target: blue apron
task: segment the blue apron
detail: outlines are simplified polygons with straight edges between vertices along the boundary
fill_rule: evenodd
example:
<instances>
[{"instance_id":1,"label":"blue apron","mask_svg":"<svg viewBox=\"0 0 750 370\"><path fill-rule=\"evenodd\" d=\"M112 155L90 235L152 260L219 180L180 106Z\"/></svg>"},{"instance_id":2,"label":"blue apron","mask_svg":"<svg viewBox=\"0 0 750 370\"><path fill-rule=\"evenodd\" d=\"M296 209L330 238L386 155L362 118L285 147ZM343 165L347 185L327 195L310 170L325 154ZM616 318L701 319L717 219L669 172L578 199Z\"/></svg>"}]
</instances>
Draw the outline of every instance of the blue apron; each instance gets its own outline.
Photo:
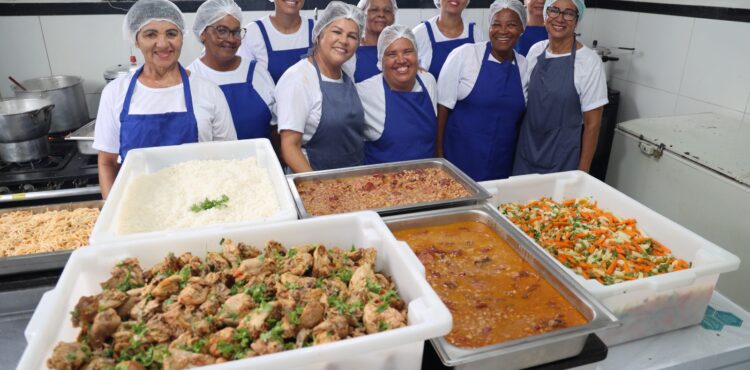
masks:
<instances>
[{"instance_id":1,"label":"blue apron","mask_svg":"<svg viewBox=\"0 0 750 370\"><path fill-rule=\"evenodd\" d=\"M354 82L360 82L378 74L381 72L377 66L377 46L359 46L356 51L356 68L354 76Z\"/></svg>"},{"instance_id":2,"label":"blue apron","mask_svg":"<svg viewBox=\"0 0 750 370\"><path fill-rule=\"evenodd\" d=\"M130 103L137 80L142 71L143 67L139 68L135 73L132 78L127 91L120 116L120 147L119 154L123 163L128 152L133 149L151 147L175 145L198 142L198 132L197 121L194 114L192 99L188 77L182 66L178 64L182 80L186 112L170 112L158 114L143 114L133 115L129 114Z\"/></svg>"},{"instance_id":3,"label":"blue apron","mask_svg":"<svg viewBox=\"0 0 750 370\"><path fill-rule=\"evenodd\" d=\"M514 176L533 173L548 173L574 170L578 168L580 157L583 116L581 110L580 98L574 83L574 72L576 52L576 43L575 38L570 56L547 59L545 50L538 56L536 65L531 73L528 90L528 109L521 126L513 172Z\"/></svg>"},{"instance_id":4,"label":"blue apron","mask_svg":"<svg viewBox=\"0 0 750 370\"><path fill-rule=\"evenodd\" d=\"M342 72L343 83L323 81L317 64L312 60L316 70L322 95L321 114L319 125L310 140L304 146L310 164L314 171L362 165L364 140L363 133L365 125L363 108L355 86L347 74Z\"/></svg>"},{"instance_id":5,"label":"blue apron","mask_svg":"<svg viewBox=\"0 0 750 370\"><path fill-rule=\"evenodd\" d=\"M393 92L383 77L383 86L385 93L385 120L382 135L377 141L366 141L364 151L364 164L373 164L429 158L435 157L435 143L437 132L437 127L435 111L428 92L418 75L416 80L422 88L422 92Z\"/></svg>"},{"instance_id":6,"label":"blue apron","mask_svg":"<svg viewBox=\"0 0 750 370\"><path fill-rule=\"evenodd\" d=\"M227 84L219 86L224 94L230 109L238 139L265 138L270 138L270 127L271 113L267 105L257 92L253 87L252 82L255 67L257 63L254 59L249 66L246 82Z\"/></svg>"},{"instance_id":7,"label":"blue apron","mask_svg":"<svg viewBox=\"0 0 750 370\"><path fill-rule=\"evenodd\" d=\"M304 56L307 54L309 48L312 47L312 32L314 24L312 19L308 19L308 47L284 50L274 51L266 30L261 20L256 20L255 22L258 26L263 38L268 56L268 70L273 79L274 83L277 83L279 79L287 69L300 60Z\"/></svg>"},{"instance_id":8,"label":"blue apron","mask_svg":"<svg viewBox=\"0 0 750 370\"><path fill-rule=\"evenodd\" d=\"M508 61L499 63L488 60L491 49L490 42L487 42L480 70L473 88L467 97L457 102L447 121L444 136L444 154L447 159L476 181L507 178L511 174L518 127L525 111L525 101L520 74L517 63Z\"/></svg>"},{"instance_id":9,"label":"blue apron","mask_svg":"<svg viewBox=\"0 0 750 370\"><path fill-rule=\"evenodd\" d=\"M429 71L437 80L441 71L442 67L451 51L464 44L470 43L474 43L474 22L469 23L468 37L463 39L451 40L436 42L432 28L429 21L424 21L430 40L432 49L432 56Z\"/></svg>"},{"instance_id":10,"label":"blue apron","mask_svg":"<svg viewBox=\"0 0 750 370\"><path fill-rule=\"evenodd\" d=\"M519 38L516 44L515 49L518 53L524 56L528 54L529 49L535 44L540 41L547 40L548 38L548 34L546 28L543 26L527 26L523 33Z\"/></svg>"}]
</instances>

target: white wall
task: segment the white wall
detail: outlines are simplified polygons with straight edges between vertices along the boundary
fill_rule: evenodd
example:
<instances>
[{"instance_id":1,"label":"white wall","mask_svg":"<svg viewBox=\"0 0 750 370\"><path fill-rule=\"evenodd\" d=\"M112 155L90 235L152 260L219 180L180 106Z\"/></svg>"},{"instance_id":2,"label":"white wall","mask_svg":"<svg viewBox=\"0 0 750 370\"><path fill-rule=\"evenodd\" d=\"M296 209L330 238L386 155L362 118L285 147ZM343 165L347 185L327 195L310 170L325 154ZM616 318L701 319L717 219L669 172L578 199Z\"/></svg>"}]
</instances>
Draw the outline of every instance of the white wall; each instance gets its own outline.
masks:
<instances>
[{"instance_id":1,"label":"white wall","mask_svg":"<svg viewBox=\"0 0 750 370\"><path fill-rule=\"evenodd\" d=\"M594 22L592 32L602 45L636 47L636 52L617 52L622 59L616 63L611 87L621 91L619 122L635 118L694 113L711 111L750 123L750 49L748 41L750 34L750 23L736 22L599 9L594 9Z\"/></svg>"}]
</instances>

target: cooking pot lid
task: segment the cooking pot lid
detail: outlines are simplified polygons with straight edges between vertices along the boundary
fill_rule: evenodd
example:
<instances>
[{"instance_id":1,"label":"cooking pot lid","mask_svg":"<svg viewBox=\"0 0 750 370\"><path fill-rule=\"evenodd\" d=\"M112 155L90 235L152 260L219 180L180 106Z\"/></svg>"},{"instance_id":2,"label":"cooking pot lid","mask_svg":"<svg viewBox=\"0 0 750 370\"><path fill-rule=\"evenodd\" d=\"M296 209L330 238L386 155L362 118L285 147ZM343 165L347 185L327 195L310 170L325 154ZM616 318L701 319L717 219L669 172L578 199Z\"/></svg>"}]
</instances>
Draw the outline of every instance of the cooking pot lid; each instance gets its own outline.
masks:
<instances>
[{"instance_id":1,"label":"cooking pot lid","mask_svg":"<svg viewBox=\"0 0 750 370\"><path fill-rule=\"evenodd\" d=\"M128 64L117 64L119 65L106 69L103 75L105 79L109 80L113 80L119 77L128 75L132 71L134 71L140 66Z\"/></svg>"}]
</instances>

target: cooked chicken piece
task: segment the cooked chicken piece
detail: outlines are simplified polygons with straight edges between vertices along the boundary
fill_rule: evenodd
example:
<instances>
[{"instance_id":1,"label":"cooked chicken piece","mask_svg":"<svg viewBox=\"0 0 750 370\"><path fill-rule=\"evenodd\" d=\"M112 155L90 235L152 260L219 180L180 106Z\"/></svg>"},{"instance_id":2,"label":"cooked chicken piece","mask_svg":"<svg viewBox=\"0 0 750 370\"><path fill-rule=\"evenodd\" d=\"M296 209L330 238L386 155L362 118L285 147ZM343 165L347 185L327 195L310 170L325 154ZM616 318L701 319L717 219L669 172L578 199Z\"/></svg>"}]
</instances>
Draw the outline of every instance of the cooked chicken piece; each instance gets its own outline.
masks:
<instances>
[{"instance_id":1,"label":"cooked chicken piece","mask_svg":"<svg viewBox=\"0 0 750 370\"><path fill-rule=\"evenodd\" d=\"M191 277L186 286L178 295L178 302L187 306L197 306L205 302L208 297L210 288L207 282L203 279L199 277Z\"/></svg>"},{"instance_id":2,"label":"cooked chicken piece","mask_svg":"<svg viewBox=\"0 0 750 370\"><path fill-rule=\"evenodd\" d=\"M221 307L221 301L218 296L209 294L209 296L205 302L200 305L198 310L209 316L216 315Z\"/></svg>"},{"instance_id":3,"label":"cooked chicken piece","mask_svg":"<svg viewBox=\"0 0 750 370\"><path fill-rule=\"evenodd\" d=\"M191 326L193 334L197 336L204 336L214 331L213 318L211 317L210 319L204 318L192 322Z\"/></svg>"},{"instance_id":4,"label":"cooked chicken piece","mask_svg":"<svg viewBox=\"0 0 750 370\"><path fill-rule=\"evenodd\" d=\"M364 308L364 314L363 319L366 330L368 334L376 333L385 330L398 328L406 326L406 319L405 315L396 309L389 306L380 312L378 312L380 304L372 301L366 304Z\"/></svg>"},{"instance_id":5,"label":"cooked chicken piece","mask_svg":"<svg viewBox=\"0 0 750 370\"><path fill-rule=\"evenodd\" d=\"M260 306L253 310L246 316L242 318L237 328L242 328L247 329L251 336L251 337L255 339L259 337L261 333L262 333L270 329L265 321L269 318L273 318L278 320L281 316L280 303L273 301Z\"/></svg>"},{"instance_id":6,"label":"cooked chicken piece","mask_svg":"<svg viewBox=\"0 0 750 370\"><path fill-rule=\"evenodd\" d=\"M314 327L320 323L324 319L325 308L320 302L316 301L310 301L304 308L300 316L299 321L300 321L299 326L305 329L310 329Z\"/></svg>"},{"instance_id":7,"label":"cooked chicken piece","mask_svg":"<svg viewBox=\"0 0 750 370\"><path fill-rule=\"evenodd\" d=\"M220 348L220 342L222 345L231 344L235 341L233 338L235 333L235 329L231 327L228 327L214 333L208 337L206 348L208 353L215 357L223 357L227 359L231 359L230 354L225 351L223 354Z\"/></svg>"},{"instance_id":8,"label":"cooked chicken piece","mask_svg":"<svg viewBox=\"0 0 750 370\"><path fill-rule=\"evenodd\" d=\"M98 312L99 305L97 296L85 296L80 298L73 311L71 319L74 327L79 327L86 328L91 323Z\"/></svg>"},{"instance_id":9,"label":"cooked chicken piece","mask_svg":"<svg viewBox=\"0 0 750 370\"><path fill-rule=\"evenodd\" d=\"M343 292L347 292L348 289L346 283L345 283L339 279L327 279L323 281L323 289L326 295L331 296L339 296Z\"/></svg>"},{"instance_id":10,"label":"cooked chicken piece","mask_svg":"<svg viewBox=\"0 0 750 370\"><path fill-rule=\"evenodd\" d=\"M302 348L307 340L312 330L303 328L296 334L295 348Z\"/></svg>"},{"instance_id":11,"label":"cooked chicken piece","mask_svg":"<svg viewBox=\"0 0 750 370\"><path fill-rule=\"evenodd\" d=\"M372 248L368 248L364 249L358 249L352 252L349 252L348 255L349 259L356 262L357 266L369 265L373 269L374 269L377 256L377 250Z\"/></svg>"},{"instance_id":12,"label":"cooked chicken piece","mask_svg":"<svg viewBox=\"0 0 750 370\"><path fill-rule=\"evenodd\" d=\"M231 267L231 265L227 259L223 257L220 253L214 252L208 252L206 258L206 265L210 271L216 272L217 271L221 271L227 269Z\"/></svg>"},{"instance_id":13,"label":"cooked chicken piece","mask_svg":"<svg viewBox=\"0 0 750 370\"><path fill-rule=\"evenodd\" d=\"M179 305L173 305L169 310L162 315L162 319L166 322L169 327L173 329L172 334L177 336L192 329L192 325L193 319L191 315L185 311L181 309Z\"/></svg>"},{"instance_id":14,"label":"cooked chicken piece","mask_svg":"<svg viewBox=\"0 0 750 370\"><path fill-rule=\"evenodd\" d=\"M115 368L117 370L147 370L140 362L134 361L124 361L119 363L118 363Z\"/></svg>"},{"instance_id":15,"label":"cooked chicken piece","mask_svg":"<svg viewBox=\"0 0 750 370\"><path fill-rule=\"evenodd\" d=\"M112 345L113 352L118 354L130 346L131 340L134 336L134 334L131 330L124 328L127 325L122 325L112 336L113 340Z\"/></svg>"},{"instance_id":16,"label":"cooked chicken piece","mask_svg":"<svg viewBox=\"0 0 750 370\"><path fill-rule=\"evenodd\" d=\"M59 370L74 370L78 369L87 361L88 357L83 350L83 345L76 342L68 343L70 342L59 342L54 349L51 357L47 361L47 365L50 369Z\"/></svg>"},{"instance_id":17,"label":"cooked chicken piece","mask_svg":"<svg viewBox=\"0 0 750 370\"><path fill-rule=\"evenodd\" d=\"M231 239L223 239L223 242L221 243L223 252L222 253L223 257L230 263L232 267L237 267L242 260L242 254L239 248L238 244L234 243Z\"/></svg>"},{"instance_id":18,"label":"cooked chicken piece","mask_svg":"<svg viewBox=\"0 0 750 370\"><path fill-rule=\"evenodd\" d=\"M238 268L234 270L233 275L236 281L247 281L255 277L266 276L262 274L263 268L263 262L260 257L249 259L244 260L240 263Z\"/></svg>"},{"instance_id":19,"label":"cooked chicken piece","mask_svg":"<svg viewBox=\"0 0 750 370\"><path fill-rule=\"evenodd\" d=\"M176 337L179 329L170 326L164 319L162 314L157 314L146 323L146 329L143 336L147 342L165 343L171 340L171 338Z\"/></svg>"},{"instance_id":20,"label":"cooked chicken piece","mask_svg":"<svg viewBox=\"0 0 750 370\"><path fill-rule=\"evenodd\" d=\"M312 333L315 344L330 342L346 338L349 334L349 325L347 319L336 311L329 311L326 319L312 329Z\"/></svg>"},{"instance_id":21,"label":"cooked chicken piece","mask_svg":"<svg viewBox=\"0 0 750 370\"><path fill-rule=\"evenodd\" d=\"M202 261L199 257L192 255L189 251L179 256L178 261L179 266L181 266L180 269L184 268L184 266L189 266L191 271L192 272L196 272L201 270Z\"/></svg>"},{"instance_id":22,"label":"cooked chicken piece","mask_svg":"<svg viewBox=\"0 0 750 370\"><path fill-rule=\"evenodd\" d=\"M240 242L238 245L241 255L243 259L255 258L261 254L260 250L254 246L250 245Z\"/></svg>"},{"instance_id":23,"label":"cooked chicken piece","mask_svg":"<svg viewBox=\"0 0 750 370\"><path fill-rule=\"evenodd\" d=\"M85 370L108 370L115 367L116 363L113 359L102 357L96 357L82 368Z\"/></svg>"},{"instance_id":24,"label":"cooked chicken piece","mask_svg":"<svg viewBox=\"0 0 750 370\"><path fill-rule=\"evenodd\" d=\"M333 269L331 260L328 254L326 249L323 245L319 245L315 249L313 253L313 265L312 276L317 277L329 277Z\"/></svg>"},{"instance_id":25,"label":"cooked chicken piece","mask_svg":"<svg viewBox=\"0 0 750 370\"><path fill-rule=\"evenodd\" d=\"M252 297L242 292L229 297L225 302L217 315L217 319L221 320L226 325L233 326L237 326L241 318L247 315L247 313L255 307L255 302Z\"/></svg>"},{"instance_id":26,"label":"cooked chicken piece","mask_svg":"<svg viewBox=\"0 0 750 370\"><path fill-rule=\"evenodd\" d=\"M114 309L110 308L98 313L95 317L89 335L89 342L93 348L99 348L104 342L104 340L113 334L121 324L121 320Z\"/></svg>"},{"instance_id":27,"label":"cooked chicken piece","mask_svg":"<svg viewBox=\"0 0 750 370\"><path fill-rule=\"evenodd\" d=\"M153 282L158 282L180 270L180 266L177 258L173 253L169 253L163 260L152 267L143 273L143 277L148 281Z\"/></svg>"},{"instance_id":28,"label":"cooked chicken piece","mask_svg":"<svg viewBox=\"0 0 750 370\"><path fill-rule=\"evenodd\" d=\"M153 297L159 300L164 300L168 298L173 295L178 293L180 289L180 285L181 277L178 275L173 275L158 283L150 292Z\"/></svg>"},{"instance_id":29,"label":"cooked chicken piece","mask_svg":"<svg viewBox=\"0 0 750 370\"><path fill-rule=\"evenodd\" d=\"M193 353L191 352L179 349L169 350L170 354L164 361L163 366L163 370L178 370L208 365L215 363L216 359L210 355Z\"/></svg>"},{"instance_id":30,"label":"cooked chicken piece","mask_svg":"<svg viewBox=\"0 0 750 370\"><path fill-rule=\"evenodd\" d=\"M313 331L312 335L313 337L313 345L317 345L327 343L335 342L341 339L335 333L331 331L327 331L323 330L324 331Z\"/></svg>"},{"instance_id":31,"label":"cooked chicken piece","mask_svg":"<svg viewBox=\"0 0 750 370\"><path fill-rule=\"evenodd\" d=\"M274 340L255 340L251 345L251 349L258 355L263 355L267 354L280 352L284 350L283 344L281 342Z\"/></svg>"},{"instance_id":32,"label":"cooked chicken piece","mask_svg":"<svg viewBox=\"0 0 750 370\"><path fill-rule=\"evenodd\" d=\"M350 296L357 296L361 302L367 301L368 285L368 281L371 285L377 281L371 265L367 264L364 264L355 269L348 286Z\"/></svg>"},{"instance_id":33,"label":"cooked chicken piece","mask_svg":"<svg viewBox=\"0 0 750 370\"><path fill-rule=\"evenodd\" d=\"M141 301L143 292L146 288L140 288L132 289L127 292L127 298L125 302L117 308L118 315L124 320L130 319L130 314L133 308L137 303Z\"/></svg>"},{"instance_id":34,"label":"cooked chicken piece","mask_svg":"<svg viewBox=\"0 0 750 370\"><path fill-rule=\"evenodd\" d=\"M127 293L116 290L106 290L98 295L98 311L102 311L111 308L117 308L124 303L129 297Z\"/></svg>"},{"instance_id":35,"label":"cooked chicken piece","mask_svg":"<svg viewBox=\"0 0 750 370\"><path fill-rule=\"evenodd\" d=\"M135 287L139 287L144 285L144 279L142 270L137 259L133 258L128 258L117 264L111 271L111 278L104 283L100 284L103 289L108 290L128 290Z\"/></svg>"},{"instance_id":36,"label":"cooked chicken piece","mask_svg":"<svg viewBox=\"0 0 750 370\"><path fill-rule=\"evenodd\" d=\"M345 252L339 248L333 247L335 248L328 249L327 253L331 263L330 267L332 272L340 269L345 266L344 260ZM348 261L348 256L347 259Z\"/></svg>"},{"instance_id":37,"label":"cooked chicken piece","mask_svg":"<svg viewBox=\"0 0 750 370\"><path fill-rule=\"evenodd\" d=\"M145 299L140 301L134 305L130 312L130 318L141 321L146 321L155 315L161 306L160 302L156 300L152 299Z\"/></svg>"},{"instance_id":38,"label":"cooked chicken piece","mask_svg":"<svg viewBox=\"0 0 750 370\"><path fill-rule=\"evenodd\" d=\"M314 278L308 277L301 277L288 272L280 275L279 281L275 284L277 297L285 298L289 298L297 301L301 300L306 291L315 287L316 281Z\"/></svg>"},{"instance_id":39,"label":"cooked chicken piece","mask_svg":"<svg viewBox=\"0 0 750 370\"><path fill-rule=\"evenodd\" d=\"M282 264L280 272L288 272L297 276L301 276L312 267L313 263L313 257L311 254L299 251L298 251L290 258L286 258Z\"/></svg>"},{"instance_id":40,"label":"cooked chicken piece","mask_svg":"<svg viewBox=\"0 0 750 370\"><path fill-rule=\"evenodd\" d=\"M264 254L266 259L273 260L278 256L285 256L287 252L286 248L278 242L272 240L267 242L265 247Z\"/></svg>"}]
</instances>

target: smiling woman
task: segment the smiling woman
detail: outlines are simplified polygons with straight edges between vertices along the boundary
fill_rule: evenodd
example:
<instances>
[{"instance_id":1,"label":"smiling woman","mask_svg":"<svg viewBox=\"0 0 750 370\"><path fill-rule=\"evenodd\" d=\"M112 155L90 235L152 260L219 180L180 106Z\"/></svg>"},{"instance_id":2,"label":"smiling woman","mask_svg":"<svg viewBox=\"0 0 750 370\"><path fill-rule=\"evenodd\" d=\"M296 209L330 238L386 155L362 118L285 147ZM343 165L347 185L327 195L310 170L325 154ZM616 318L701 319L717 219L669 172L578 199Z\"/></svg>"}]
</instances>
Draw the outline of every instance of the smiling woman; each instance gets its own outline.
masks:
<instances>
[{"instance_id":1,"label":"smiling woman","mask_svg":"<svg viewBox=\"0 0 750 370\"><path fill-rule=\"evenodd\" d=\"M172 2L165 0L139 0L130 9L123 20L123 34L142 52L145 64L133 73L119 78L106 85L101 95L93 147L98 150L99 181L103 198L107 197L121 164L131 149L216 140L236 140L236 134L228 106L221 91L216 85L197 76L189 76L178 62L183 43L185 25L182 13Z\"/></svg>"},{"instance_id":2,"label":"smiling woman","mask_svg":"<svg viewBox=\"0 0 750 370\"><path fill-rule=\"evenodd\" d=\"M353 74L355 82L361 82L381 72L377 65L378 59L376 46L380 35L384 28L394 24L398 8L395 0L361 0L356 6L366 14L366 22L364 35L354 57L346 64L345 69L354 71Z\"/></svg>"}]
</instances>

